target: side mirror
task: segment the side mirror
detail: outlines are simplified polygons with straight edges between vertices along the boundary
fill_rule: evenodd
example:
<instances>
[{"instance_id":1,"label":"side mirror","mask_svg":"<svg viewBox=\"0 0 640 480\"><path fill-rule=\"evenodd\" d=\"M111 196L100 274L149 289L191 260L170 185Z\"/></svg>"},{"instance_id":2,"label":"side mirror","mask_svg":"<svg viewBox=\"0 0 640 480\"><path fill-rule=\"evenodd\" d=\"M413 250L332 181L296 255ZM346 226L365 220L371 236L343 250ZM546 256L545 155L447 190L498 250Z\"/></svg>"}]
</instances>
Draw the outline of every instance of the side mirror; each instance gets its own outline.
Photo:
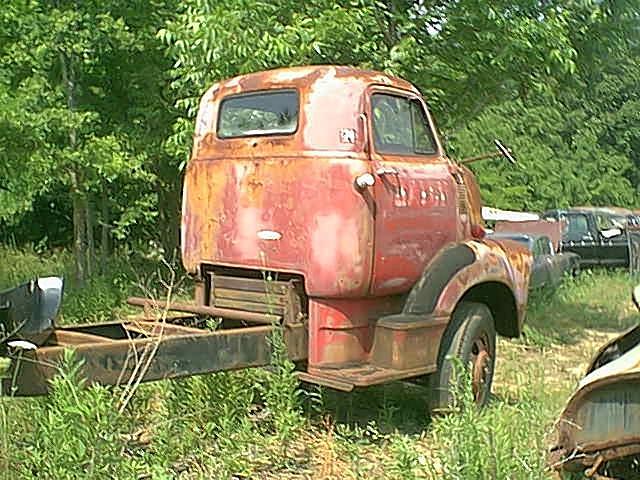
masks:
<instances>
[{"instance_id":1,"label":"side mirror","mask_svg":"<svg viewBox=\"0 0 640 480\"><path fill-rule=\"evenodd\" d=\"M496 139L495 138L494 142L499 153L506 159L511 163L515 165L517 163L516 159L513 155L513 153L510 148L506 147L500 140Z\"/></svg>"},{"instance_id":2,"label":"side mirror","mask_svg":"<svg viewBox=\"0 0 640 480\"><path fill-rule=\"evenodd\" d=\"M640 285L637 285L634 289L632 293L632 299L637 309L640 311Z\"/></svg>"}]
</instances>

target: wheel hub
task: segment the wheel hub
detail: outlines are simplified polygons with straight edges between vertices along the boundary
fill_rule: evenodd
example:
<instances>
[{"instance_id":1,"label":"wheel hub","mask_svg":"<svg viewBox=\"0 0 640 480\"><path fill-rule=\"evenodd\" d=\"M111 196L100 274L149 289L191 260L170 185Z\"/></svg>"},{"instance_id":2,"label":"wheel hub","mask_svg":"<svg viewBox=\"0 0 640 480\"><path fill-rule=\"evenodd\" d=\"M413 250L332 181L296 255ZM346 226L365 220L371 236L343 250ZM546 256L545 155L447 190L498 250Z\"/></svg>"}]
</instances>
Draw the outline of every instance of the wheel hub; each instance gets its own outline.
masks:
<instances>
[{"instance_id":1,"label":"wheel hub","mask_svg":"<svg viewBox=\"0 0 640 480\"><path fill-rule=\"evenodd\" d=\"M472 352L472 387L475 401L480 404L483 403L484 397L486 393L485 390L489 373L491 358L487 348L487 343L481 338L477 338L473 345Z\"/></svg>"}]
</instances>

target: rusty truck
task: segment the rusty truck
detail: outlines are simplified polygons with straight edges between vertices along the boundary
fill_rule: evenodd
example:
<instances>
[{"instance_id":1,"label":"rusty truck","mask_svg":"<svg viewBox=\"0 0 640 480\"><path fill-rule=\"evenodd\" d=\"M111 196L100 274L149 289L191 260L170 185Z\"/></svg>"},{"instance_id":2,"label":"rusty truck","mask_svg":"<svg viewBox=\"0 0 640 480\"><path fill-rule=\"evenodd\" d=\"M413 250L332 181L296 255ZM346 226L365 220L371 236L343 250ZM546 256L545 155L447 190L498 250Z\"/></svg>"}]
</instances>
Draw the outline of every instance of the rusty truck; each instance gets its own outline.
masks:
<instances>
[{"instance_id":1,"label":"rusty truck","mask_svg":"<svg viewBox=\"0 0 640 480\"><path fill-rule=\"evenodd\" d=\"M133 298L128 302L146 307L146 314L135 320L51 328L46 340L18 354L7 346L15 368L4 386L16 395L43 394L64 348L72 347L84 362L84 372L91 381L116 385L135 372L135 360L155 346L143 374L145 381L270 364L270 336L275 328L282 332L289 358L295 361L302 381L345 391L396 380L415 380L430 386L432 407L449 406L456 357L469 368L475 400L482 406L489 398L496 356L496 334L515 338L522 332L532 255L515 242L485 239L478 184L468 167L447 157L427 105L417 88L408 82L383 73L340 66L308 66L247 74L214 84L202 97L196 123L192 154L185 173L182 202L181 246L183 266L196 282L194 302L161 304L161 310L182 312L154 319L149 299ZM204 316L221 320L215 332L201 327ZM502 154L509 156L508 150L498 144Z\"/></svg>"}]
</instances>

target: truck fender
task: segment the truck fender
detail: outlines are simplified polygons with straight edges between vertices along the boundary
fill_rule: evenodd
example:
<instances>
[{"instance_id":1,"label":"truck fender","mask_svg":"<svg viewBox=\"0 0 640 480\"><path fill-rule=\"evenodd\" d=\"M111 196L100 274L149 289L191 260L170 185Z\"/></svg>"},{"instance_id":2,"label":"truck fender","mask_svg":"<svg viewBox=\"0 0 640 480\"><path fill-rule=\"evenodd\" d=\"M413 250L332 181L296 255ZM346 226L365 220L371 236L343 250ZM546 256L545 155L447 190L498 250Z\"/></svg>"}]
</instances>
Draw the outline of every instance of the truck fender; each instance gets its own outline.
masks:
<instances>
[{"instance_id":1,"label":"truck fender","mask_svg":"<svg viewBox=\"0 0 640 480\"><path fill-rule=\"evenodd\" d=\"M473 301L485 304L490 309L495 322L496 329L499 334L509 337L519 336L524 318L531 261L531 255L524 247L509 241L499 242L488 240L486 241L470 241L446 246L428 265L419 281L415 284L406 301L403 313L415 315L432 315L439 318L450 317L460 301Z\"/></svg>"}]
</instances>

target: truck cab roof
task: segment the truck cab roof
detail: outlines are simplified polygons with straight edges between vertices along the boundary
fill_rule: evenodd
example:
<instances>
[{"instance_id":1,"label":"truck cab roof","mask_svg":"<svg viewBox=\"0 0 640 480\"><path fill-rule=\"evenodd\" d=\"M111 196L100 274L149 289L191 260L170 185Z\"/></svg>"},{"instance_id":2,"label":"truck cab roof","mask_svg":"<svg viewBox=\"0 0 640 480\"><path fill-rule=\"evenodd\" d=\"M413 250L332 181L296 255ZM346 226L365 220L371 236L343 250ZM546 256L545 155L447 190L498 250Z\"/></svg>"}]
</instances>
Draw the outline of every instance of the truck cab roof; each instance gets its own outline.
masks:
<instances>
[{"instance_id":1,"label":"truck cab roof","mask_svg":"<svg viewBox=\"0 0 640 480\"><path fill-rule=\"evenodd\" d=\"M219 158L284 157L325 154L359 158L365 156L367 132L366 120L363 116L368 102L370 89L383 89L386 93L405 95L422 102L418 89L409 82L381 72L365 70L344 66L309 66L279 69L243 75L216 83L202 97L196 124L193 159L204 160ZM440 143L436 137L435 158L442 155Z\"/></svg>"}]
</instances>

